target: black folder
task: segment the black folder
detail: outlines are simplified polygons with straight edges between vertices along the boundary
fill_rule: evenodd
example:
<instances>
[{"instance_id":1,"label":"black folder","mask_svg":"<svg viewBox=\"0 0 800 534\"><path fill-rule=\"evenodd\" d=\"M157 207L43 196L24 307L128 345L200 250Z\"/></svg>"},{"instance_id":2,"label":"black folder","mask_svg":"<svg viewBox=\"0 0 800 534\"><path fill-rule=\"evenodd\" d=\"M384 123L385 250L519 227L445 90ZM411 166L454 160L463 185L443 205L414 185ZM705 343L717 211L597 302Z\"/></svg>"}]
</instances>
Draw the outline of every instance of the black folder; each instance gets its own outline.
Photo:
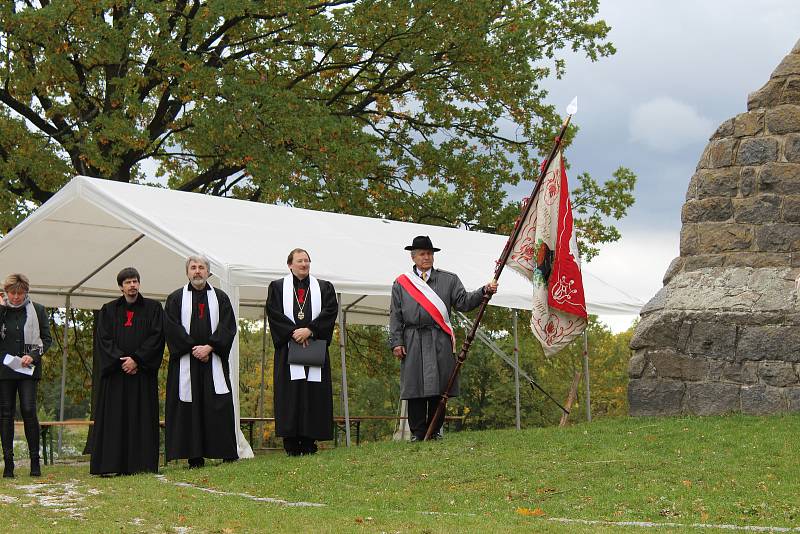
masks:
<instances>
[{"instance_id":1,"label":"black folder","mask_svg":"<svg viewBox=\"0 0 800 534\"><path fill-rule=\"evenodd\" d=\"M325 340L308 340L308 346L304 347L292 340L289 342L288 363L292 364L319 367L323 366L325 362L327 343Z\"/></svg>"}]
</instances>

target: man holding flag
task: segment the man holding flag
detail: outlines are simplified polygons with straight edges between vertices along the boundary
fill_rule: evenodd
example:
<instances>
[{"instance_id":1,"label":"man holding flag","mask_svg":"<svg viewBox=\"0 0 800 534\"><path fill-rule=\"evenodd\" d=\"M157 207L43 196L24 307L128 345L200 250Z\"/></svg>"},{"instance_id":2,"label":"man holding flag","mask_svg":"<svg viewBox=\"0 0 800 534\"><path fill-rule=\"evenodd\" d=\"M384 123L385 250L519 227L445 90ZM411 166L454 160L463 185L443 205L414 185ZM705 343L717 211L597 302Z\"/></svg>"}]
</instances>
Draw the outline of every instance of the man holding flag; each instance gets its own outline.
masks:
<instances>
[{"instance_id":1,"label":"man holding flag","mask_svg":"<svg viewBox=\"0 0 800 534\"><path fill-rule=\"evenodd\" d=\"M548 158L542 165L542 172L535 185L530 201L523 204L521 213L496 265L493 280L483 289L488 295L473 304L468 310L480 305L471 329L457 358L449 365L450 377L441 389L440 400L428 399L428 428L422 439L429 439L436 436L443 421L448 398L457 392L459 371L465 360L492 293L496 292L496 282L507 265L530 280L534 287L531 326L534 334L540 341L546 355L553 355L585 330L587 323L587 315L569 192L560 147L572 116L577 110L577 96L567 107L567 115ZM415 272L400 276L395 283L390 314L390 333L395 355L400 358L405 357L405 347L395 345L403 332L394 311L403 304L398 297L404 296L397 286L419 286L413 281ZM412 380L418 378L405 365L401 376ZM412 398L401 381L401 398ZM409 425L413 424L411 403L409 399ZM532 381L532 385L539 389L558 404L552 397ZM415 298L423 307L425 299ZM430 306L435 317L436 306ZM410 289L406 289L407 294L415 293ZM471 301L473 294L468 294L467 299ZM566 414L570 413L559 405ZM412 252L415 264L417 260Z\"/></svg>"},{"instance_id":2,"label":"man holding flag","mask_svg":"<svg viewBox=\"0 0 800 534\"><path fill-rule=\"evenodd\" d=\"M493 281L472 292L467 292L456 274L433 268L434 253L441 250L433 246L430 236L418 236L405 249L411 251L411 257L414 264L410 271L399 276L393 284L390 312L390 343L394 356L401 360L401 399L408 400L408 421L413 441L422 441L430 424L455 365L454 351L455 339L450 317L451 308L461 311L469 311L479 306L485 294L495 294L498 285ZM451 396L458 395L458 384L454 385ZM432 437L441 436L437 427Z\"/></svg>"}]
</instances>

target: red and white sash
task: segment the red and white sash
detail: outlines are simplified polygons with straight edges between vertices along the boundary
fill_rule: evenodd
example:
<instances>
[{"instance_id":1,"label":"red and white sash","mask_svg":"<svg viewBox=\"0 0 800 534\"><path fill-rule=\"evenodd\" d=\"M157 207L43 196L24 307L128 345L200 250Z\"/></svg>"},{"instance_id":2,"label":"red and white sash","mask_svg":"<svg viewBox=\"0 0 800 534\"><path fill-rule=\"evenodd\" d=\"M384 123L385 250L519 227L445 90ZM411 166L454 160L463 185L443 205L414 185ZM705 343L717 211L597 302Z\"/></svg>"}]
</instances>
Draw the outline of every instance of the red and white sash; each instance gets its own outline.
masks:
<instances>
[{"instance_id":1,"label":"red and white sash","mask_svg":"<svg viewBox=\"0 0 800 534\"><path fill-rule=\"evenodd\" d=\"M453 351L455 351L455 338L452 325L449 318L448 308L439 296L429 285L413 272L400 274L396 280L406 291L434 320L441 329L451 337Z\"/></svg>"}]
</instances>

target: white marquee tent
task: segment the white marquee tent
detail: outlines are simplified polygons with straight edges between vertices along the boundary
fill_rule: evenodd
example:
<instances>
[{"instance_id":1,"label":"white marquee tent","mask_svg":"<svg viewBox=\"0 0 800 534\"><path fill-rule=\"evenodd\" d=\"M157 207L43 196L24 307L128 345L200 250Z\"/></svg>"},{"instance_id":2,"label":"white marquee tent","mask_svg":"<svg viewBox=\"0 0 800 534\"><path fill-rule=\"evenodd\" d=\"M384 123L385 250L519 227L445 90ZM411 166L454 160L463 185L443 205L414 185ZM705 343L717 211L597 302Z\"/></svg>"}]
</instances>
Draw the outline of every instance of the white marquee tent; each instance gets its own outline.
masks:
<instances>
[{"instance_id":1,"label":"white marquee tent","mask_svg":"<svg viewBox=\"0 0 800 534\"><path fill-rule=\"evenodd\" d=\"M296 246L310 250L314 275L334 283L349 322L360 324L386 324L392 283L397 274L411 266L407 251L402 249L417 235L429 235L435 245L443 250L437 254L436 267L457 271L468 290L487 283L507 237L450 228L331 213L217 197L77 176L0 241L0 263L6 271L24 272L31 278L33 299L48 306L98 309L103 303L119 296L115 273L127 266L136 266L142 277L142 293L163 301L170 292L186 282L184 271L185 256L199 252L209 257L216 284L228 293L242 317L262 317L268 282L285 275L287 253ZM595 314L637 314L643 303L583 272L588 311ZM500 281L500 290L490 301L491 305L530 310L530 283L516 274L509 274ZM231 380L238 384L238 346L231 355ZM251 449L240 432L239 440L240 456L251 456ZM238 389L233 390L238 422Z\"/></svg>"}]
</instances>

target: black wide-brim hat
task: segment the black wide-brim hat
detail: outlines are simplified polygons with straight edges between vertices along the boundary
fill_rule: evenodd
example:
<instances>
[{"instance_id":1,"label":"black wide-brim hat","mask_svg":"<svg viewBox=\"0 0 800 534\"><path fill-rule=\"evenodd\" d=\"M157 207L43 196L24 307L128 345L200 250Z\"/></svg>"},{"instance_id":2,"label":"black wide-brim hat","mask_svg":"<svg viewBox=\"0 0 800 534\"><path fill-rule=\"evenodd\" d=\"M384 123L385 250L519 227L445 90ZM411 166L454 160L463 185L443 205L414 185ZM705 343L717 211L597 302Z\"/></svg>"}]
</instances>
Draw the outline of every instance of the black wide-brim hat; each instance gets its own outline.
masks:
<instances>
[{"instance_id":1,"label":"black wide-brim hat","mask_svg":"<svg viewBox=\"0 0 800 534\"><path fill-rule=\"evenodd\" d=\"M422 250L432 250L433 252L437 252L441 250L441 249L434 247L431 240L429 236L416 236L413 240L412 244L405 247L405 250L413 250L417 249Z\"/></svg>"}]
</instances>

